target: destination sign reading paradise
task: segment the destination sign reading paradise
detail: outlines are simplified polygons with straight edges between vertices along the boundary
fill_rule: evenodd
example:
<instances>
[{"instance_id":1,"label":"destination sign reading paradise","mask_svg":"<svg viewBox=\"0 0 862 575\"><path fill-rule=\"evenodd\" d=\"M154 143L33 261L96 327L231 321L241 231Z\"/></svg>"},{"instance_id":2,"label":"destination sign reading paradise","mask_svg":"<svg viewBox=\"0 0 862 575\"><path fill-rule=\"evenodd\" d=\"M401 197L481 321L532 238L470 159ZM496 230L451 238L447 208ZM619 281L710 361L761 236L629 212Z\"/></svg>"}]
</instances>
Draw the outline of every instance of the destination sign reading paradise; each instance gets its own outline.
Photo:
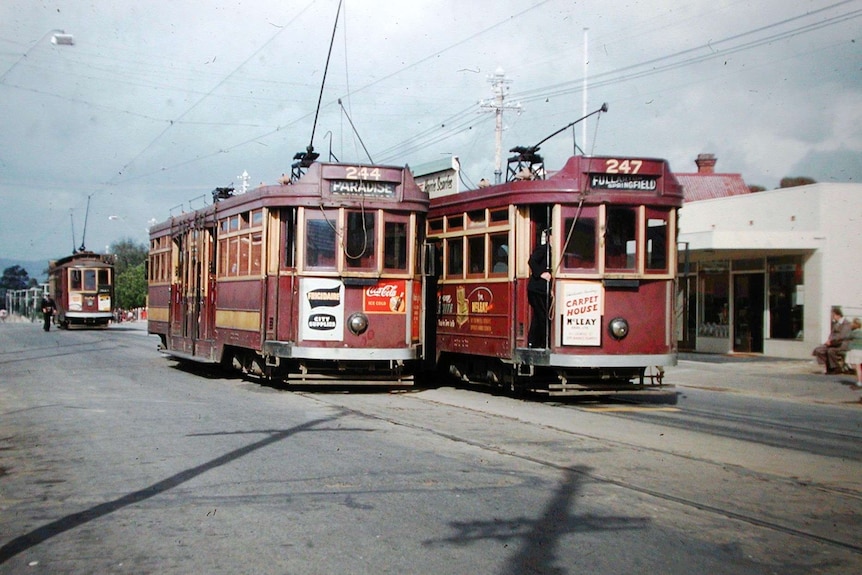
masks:
<instances>
[{"instance_id":1,"label":"destination sign reading paradise","mask_svg":"<svg viewBox=\"0 0 862 575\"><path fill-rule=\"evenodd\" d=\"M394 198L397 184L390 182L359 180L334 180L330 182L330 190L333 195L358 196L385 198Z\"/></svg>"},{"instance_id":2,"label":"destination sign reading paradise","mask_svg":"<svg viewBox=\"0 0 862 575\"><path fill-rule=\"evenodd\" d=\"M648 176L624 174L590 174L590 186L592 189L617 190L655 191L657 187L657 182L655 176Z\"/></svg>"}]
</instances>

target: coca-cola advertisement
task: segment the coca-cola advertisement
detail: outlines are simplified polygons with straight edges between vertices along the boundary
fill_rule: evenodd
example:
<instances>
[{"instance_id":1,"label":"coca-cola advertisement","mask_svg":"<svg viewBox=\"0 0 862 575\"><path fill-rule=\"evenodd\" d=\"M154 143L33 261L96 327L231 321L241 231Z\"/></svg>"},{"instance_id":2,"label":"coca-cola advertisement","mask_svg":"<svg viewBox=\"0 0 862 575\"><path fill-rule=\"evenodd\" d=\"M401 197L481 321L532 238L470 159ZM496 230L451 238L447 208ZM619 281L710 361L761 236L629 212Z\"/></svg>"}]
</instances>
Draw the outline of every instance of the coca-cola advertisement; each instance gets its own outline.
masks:
<instances>
[{"instance_id":1,"label":"coca-cola advertisement","mask_svg":"<svg viewBox=\"0 0 862 575\"><path fill-rule=\"evenodd\" d=\"M406 280L382 280L375 285L366 287L363 293L363 308L366 313L406 313Z\"/></svg>"}]
</instances>

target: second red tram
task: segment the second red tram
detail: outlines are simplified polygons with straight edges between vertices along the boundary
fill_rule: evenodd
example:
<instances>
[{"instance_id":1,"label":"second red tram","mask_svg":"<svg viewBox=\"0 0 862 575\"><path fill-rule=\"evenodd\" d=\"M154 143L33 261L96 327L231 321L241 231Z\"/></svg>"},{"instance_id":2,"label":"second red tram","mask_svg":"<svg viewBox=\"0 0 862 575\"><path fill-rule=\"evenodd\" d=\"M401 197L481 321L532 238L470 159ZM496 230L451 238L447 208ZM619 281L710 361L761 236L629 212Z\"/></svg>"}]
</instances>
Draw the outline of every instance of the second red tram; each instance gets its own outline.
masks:
<instances>
[{"instance_id":1,"label":"second red tram","mask_svg":"<svg viewBox=\"0 0 862 575\"><path fill-rule=\"evenodd\" d=\"M58 326L64 328L72 326L93 326L106 327L113 318L114 276L113 256L103 255L88 251L78 251L69 256L51 262L49 266L49 292L54 299L57 307L56 320Z\"/></svg>"},{"instance_id":2,"label":"second red tram","mask_svg":"<svg viewBox=\"0 0 862 575\"><path fill-rule=\"evenodd\" d=\"M374 165L350 165L315 162L289 182L261 187L239 194L217 188L212 205L174 218L150 228L148 332L160 335L164 351L179 358L207 362L231 363L249 373L289 382L379 380L409 382L423 355L423 279L420 262L420 247L423 242L428 199L406 168Z\"/></svg>"},{"instance_id":3,"label":"second red tram","mask_svg":"<svg viewBox=\"0 0 862 575\"><path fill-rule=\"evenodd\" d=\"M440 368L463 380L558 395L658 390L665 366L676 365L675 299L677 212L683 201L683 191L666 162L655 158L571 157L561 170L545 178L544 166L521 161L509 170L511 180L500 184L431 199L426 236L437 252L436 354ZM531 309L530 297L544 301L545 313ZM547 261L531 271L530 256Z\"/></svg>"}]
</instances>

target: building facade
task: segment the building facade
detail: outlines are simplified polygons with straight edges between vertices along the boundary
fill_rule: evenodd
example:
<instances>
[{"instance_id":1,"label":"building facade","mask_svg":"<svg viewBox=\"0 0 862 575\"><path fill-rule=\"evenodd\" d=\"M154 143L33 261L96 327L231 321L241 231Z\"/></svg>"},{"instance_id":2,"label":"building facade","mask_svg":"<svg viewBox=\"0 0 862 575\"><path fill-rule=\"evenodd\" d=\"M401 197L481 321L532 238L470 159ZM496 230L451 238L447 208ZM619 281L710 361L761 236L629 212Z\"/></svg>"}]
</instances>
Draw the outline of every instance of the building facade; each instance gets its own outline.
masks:
<instances>
[{"instance_id":1,"label":"building facade","mask_svg":"<svg viewBox=\"0 0 862 575\"><path fill-rule=\"evenodd\" d=\"M830 307L841 305L847 318L862 315L862 184L833 184L821 183L754 193L715 194L703 196L704 188L681 174L687 200L679 216L680 257L677 330L680 349L712 353L755 353L784 358L810 358L812 349L824 341L830 331ZM712 171L689 175L713 185ZM701 196L689 198L689 187Z\"/></svg>"}]
</instances>

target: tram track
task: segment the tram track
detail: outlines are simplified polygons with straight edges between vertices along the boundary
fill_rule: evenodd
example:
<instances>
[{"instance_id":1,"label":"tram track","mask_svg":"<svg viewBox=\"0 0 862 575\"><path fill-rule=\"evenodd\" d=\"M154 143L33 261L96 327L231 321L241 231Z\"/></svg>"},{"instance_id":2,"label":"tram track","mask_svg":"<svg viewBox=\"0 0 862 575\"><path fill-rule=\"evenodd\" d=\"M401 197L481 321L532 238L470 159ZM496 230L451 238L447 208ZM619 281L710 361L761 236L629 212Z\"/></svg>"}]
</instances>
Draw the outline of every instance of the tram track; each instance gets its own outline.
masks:
<instances>
[{"instance_id":1,"label":"tram track","mask_svg":"<svg viewBox=\"0 0 862 575\"><path fill-rule=\"evenodd\" d=\"M674 493L641 483L591 471L576 465L568 465L552 458L508 448L493 443L411 420L404 412L398 417L379 413L369 408L351 407L344 402L309 392L302 396L317 402L341 408L360 417L368 417L394 425L408 428L502 456L514 458L557 471L573 473L599 484L607 485L701 512L783 534L814 543L821 544L862 555L862 544L846 541L827 533L823 534L791 525L789 521L781 521L767 517L768 513L759 514L746 511L743 504L734 507ZM596 435L575 432L550 425L536 424L546 431L582 440L634 451L647 458L652 454L658 459L665 457L681 458L698 465L707 465L737 474L761 483L782 482L791 489L813 489L830 496L862 500L862 494L850 489L837 489L833 486L793 480L789 478L771 476L747 469L735 469L731 465L707 458L694 456L648 446L612 440ZM476 416L500 418L519 425L530 425L521 419L438 401L413 394L406 394L401 396L451 409L456 408ZM758 508L756 502L752 502L753 507Z\"/></svg>"}]
</instances>

